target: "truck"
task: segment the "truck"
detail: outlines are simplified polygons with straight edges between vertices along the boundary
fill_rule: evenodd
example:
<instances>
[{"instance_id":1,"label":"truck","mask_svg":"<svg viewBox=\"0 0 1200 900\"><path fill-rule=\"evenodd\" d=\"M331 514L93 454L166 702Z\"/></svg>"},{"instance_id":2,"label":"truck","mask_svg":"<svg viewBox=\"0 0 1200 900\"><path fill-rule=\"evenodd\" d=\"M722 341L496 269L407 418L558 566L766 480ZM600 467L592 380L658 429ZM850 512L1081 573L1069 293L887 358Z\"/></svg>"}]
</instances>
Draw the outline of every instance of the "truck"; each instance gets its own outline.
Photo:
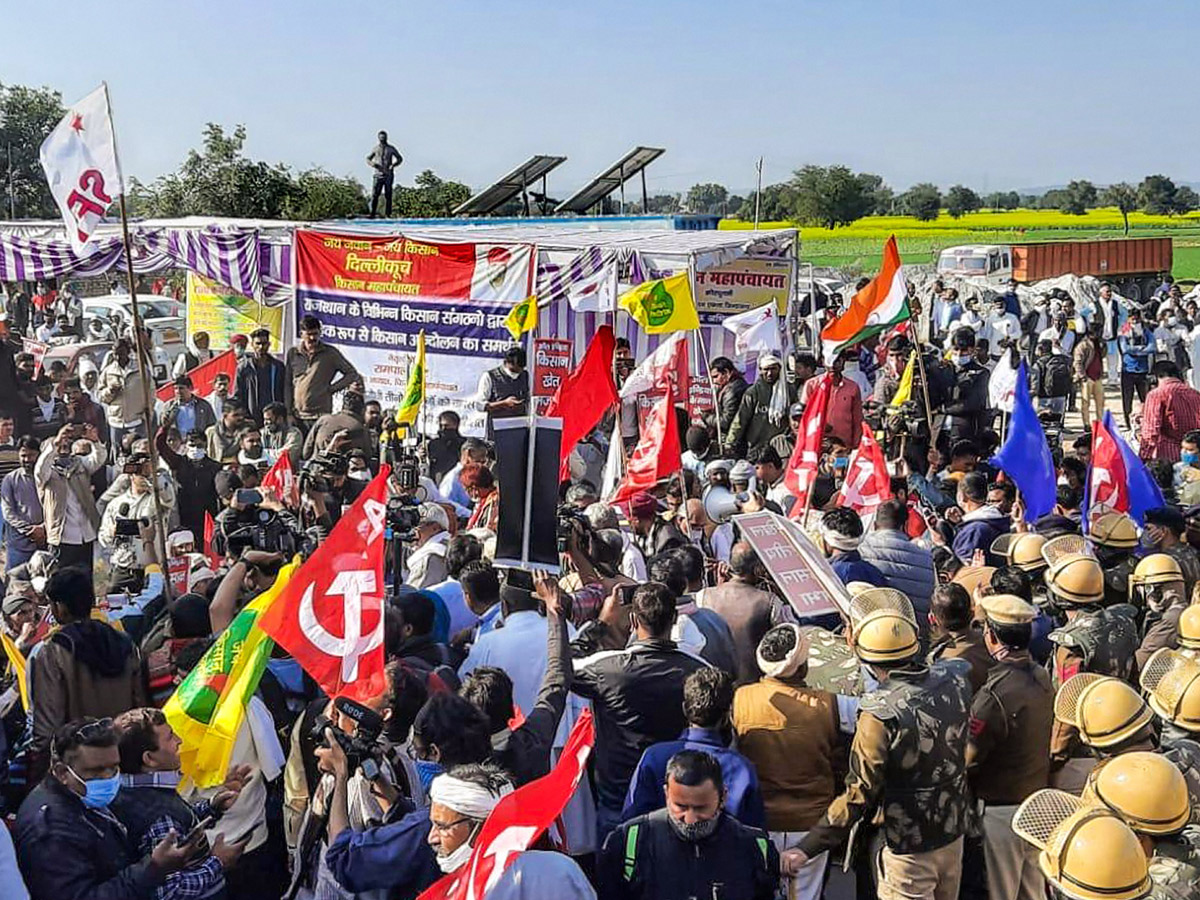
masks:
<instances>
[{"instance_id":1,"label":"truck","mask_svg":"<svg viewBox=\"0 0 1200 900\"><path fill-rule=\"evenodd\" d=\"M1165 237L1098 240L1057 241L1008 244L961 245L942 249L937 258L938 275L953 275L1000 287L1012 279L1025 284L1069 274L1094 277L1111 282L1118 294L1136 302L1148 299L1159 283L1162 275L1172 270L1172 238Z\"/></svg>"}]
</instances>

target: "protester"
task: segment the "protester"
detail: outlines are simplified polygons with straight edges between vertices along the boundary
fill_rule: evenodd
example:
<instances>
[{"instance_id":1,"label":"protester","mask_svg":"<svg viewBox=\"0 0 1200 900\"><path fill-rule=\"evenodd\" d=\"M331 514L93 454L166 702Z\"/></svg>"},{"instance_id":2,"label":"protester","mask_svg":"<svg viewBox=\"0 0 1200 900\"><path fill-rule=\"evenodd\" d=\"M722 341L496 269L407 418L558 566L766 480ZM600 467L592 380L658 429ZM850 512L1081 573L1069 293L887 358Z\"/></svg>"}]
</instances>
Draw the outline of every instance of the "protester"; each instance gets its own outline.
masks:
<instances>
[{"instance_id":1,"label":"protester","mask_svg":"<svg viewBox=\"0 0 1200 900\"><path fill-rule=\"evenodd\" d=\"M307 315L300 320L300 343L288 350L285 360L285 405L298 426L307 431L319 417L333 412L333 396L361 377L357 371L336 348L321 339L321 323L315 316Z\"/></svg>"},{"instance_id":2,"label":"protester","mask_svg":"<svg viewBox=\"0 0 1200 900\"><path fill-rule=\"evenodd\" d=\"M272 340L271 332L265 328L258 328L249 335L253 348L253 355L240 359L235 373L233 393L246 408L257 424L263 424L263 413L268 404L285 402L286 371L283 364L272 356L270 351Z\"/></svg>"}]
</instances>

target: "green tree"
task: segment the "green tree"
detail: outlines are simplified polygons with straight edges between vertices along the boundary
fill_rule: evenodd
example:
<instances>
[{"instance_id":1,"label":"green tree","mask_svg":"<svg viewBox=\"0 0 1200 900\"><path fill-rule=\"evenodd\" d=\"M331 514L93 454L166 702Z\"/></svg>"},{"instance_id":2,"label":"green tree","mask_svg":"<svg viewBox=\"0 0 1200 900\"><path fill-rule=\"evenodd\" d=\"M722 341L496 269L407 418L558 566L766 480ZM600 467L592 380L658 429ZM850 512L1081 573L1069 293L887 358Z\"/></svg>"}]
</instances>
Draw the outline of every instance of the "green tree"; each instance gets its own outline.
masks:
<instances>
[{"instance_id":1,"label":"green tree","mask_svg":"<svg viewBox=\"0 0 1200 900\"><path fill-rule=\"evenodd\" d=\"M789 183L778 183L763 187L759 215L761 221L793 221L795 216L795 191ZM751 192L736 213L738 218L747 221L754 221L756 192Z\"/></svg>"},{"instance_id":2,"label":"green tree","mask_svg":"<svg viewBox=\"0 0 1200 900\"><path fill-rule=\"evenodd\" d=\"M1176 191L1173 202L1174 211L1181 214L1189 212L1196 209L1200 204L1200 196L1191 188L1185 185L1179 185Z\"/></svg>"},{"instance_id":3,"label":"green tree","mask_svg":"<svg viewBox=\"0 0 1200 900\"><path fill-rule=\"evenodd\" d=\"M0 182L3 186L0 207L3 217L30 218L58 217L58 213L39 160L40 145L65 114L60 93L44 87L36 88L17 85L7 86L0 84Z\"/></svg>"},{"instance_id":4,"label":"green tree","mask_svg":"<svg viewBox=\"0 0 1200 900\"><path fill-rule=\"evenodd\" d=\"M1073 180L1063 191L1058 208L1061 212L1072 215L1084 215L1088 209L1096 205L1098 194L1096 187L1088 180Z\"/></svg>"},{"instance_id":5,"label":"green tree","mask_svg":"<svg viewBox=\"0 0 1200 900\"><path fill-rule=\"evenodd\" d=\"M395 189L393 211L397 217L445 217L451 215L452 210L471 196L470 188L458 182L443 180L432 171L427 169L416 176L414 187L399 187Z\"/></svg>"},{"instance_id":6,"label":"green tree","mask_svg":"<svg viewBox=\"0 0 1200 900\"><path fill-rule=\"evenodd\" d=\"M368 212L367 199L363 185L352 177L338 177L321 168L312 168L299 173L295 180L295 190L284 205L284 218L307 221L356 217L364 215Z\"/></svg>"},{"instance_id":7,"label":"green tree","mask_svg":"<svg viewBox=\"0 0 1200 900\"><path fill-rule=\"evenodd\" d=\"M866 173L855 174L847 167L840 165L825 167L809 165L797 171L791 182L795 195L795 216L800 222L831 228L849 224L870 213L874 206L873 176Z\"/></svg>"},{"instance_id":8,"label":"green tree","mask_svg":"<svg viewBox=\"0 0 1200 900\"><path fill-rule=\"evenodd\" d=\"M942 198L938 187L931 183L918 183L902 194L900 198L900 207L905 214L913 217L919 221L932 221L937 219L941 208Z\"/></svg>"},{"instance_id":9,"label":"green tree","mask_svg":"<svg viewBox=\"0 0 1200 900\"><path fill-rule=\"evenodd\" d=\"M679 194L665 193L647 196L647 208L642 214L672 214L678 212L681 208L681 198Z\"/></svg>"},{"instance_id":10,"label":"green tree","mask_svg":"<svg viewBox=\"0 0 1200 900\"><path fill-rule=\"evenodd\" d=\"M1009 210L1018 208L1021 203L1021 199L1019 195L1016 191L1010 191L1006 192L994 192L988 195L984 202L984 206L993 210Z\"/></svg>"},{"instance_id":11,"label":"green tree","mask_svg":"<svg viewBox=\"0 0 1200 900\"><path fill-rule=\"evenodd\" d=\"M692 186L686 194L686 206L692 213L723 213L725 204L728 197L728 191L724 186L713 183L703 183Z\"/></svg>"},{"instance_id":12,"label":"green tree","mask_svg":"<svg viewBox=\"0 0 1200 900\"><path fill-rule=\"evenodd\" d=\"M1159 174L1144 177L1138 189L1139 197L1144 213L1155 215L1171 215L1176 211L1175 204L1175 196L1177 189L1173 181L1166 176Z\"/></svg>"},{"instance_id":13,"label":"green tree","mask_svg":"<svg viewBox=\"0 0 1200 900\"><path fill-rule=\"evenodd\" d=\"M945 200L948 213L953 219L961 218L964 214L975 211L981 208L982 202L976 192L964 185L954 185L948 190Z\"/></svg>"},{"instance_id":14,"label":"green tree","mask_svg":"<svg viewBox=\"0 0 1200 900\"><path fill-rule=\"evenodd\" d=\"M1104 205L1116 207L1122 213L1125 235L1129 234L1129 213L1136 210L1139 204L1139 198L1138 189L1126 182L1122 182L1111 185L1103 191L1100 200Z\"/></svg>"}]
</instances>

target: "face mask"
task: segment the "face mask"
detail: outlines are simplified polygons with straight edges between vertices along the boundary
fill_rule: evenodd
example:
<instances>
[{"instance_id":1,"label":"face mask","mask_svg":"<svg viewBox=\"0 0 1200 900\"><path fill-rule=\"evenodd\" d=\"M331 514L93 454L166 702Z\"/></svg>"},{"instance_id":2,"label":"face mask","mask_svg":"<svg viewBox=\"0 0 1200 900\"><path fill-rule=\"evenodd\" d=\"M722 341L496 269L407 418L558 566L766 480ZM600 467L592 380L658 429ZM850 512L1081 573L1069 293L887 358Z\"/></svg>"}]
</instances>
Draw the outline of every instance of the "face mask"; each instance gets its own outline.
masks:
<instances>
[{"instance_id":1,"label":"face mask","mask_svg":"<svg viewBox=\"0 0 1200 900\"><path fill-rule=\"evenodd\" d=\"M1139 540L1141 547L1145 549L1152 550L1158 547L1161 543L1161 539L1152 535L1148 530L1144 530Z\"/></svg>"},{"instance_id":2,"label":"face mask","mask_svg":"<svg viewBox=\"0 0 1200 900\"><path fill-rule=\"evenodd\" d=\"M673 830L679 838L687 842L696 842L704 839L712 835L718 827L721 817L719 809L718 814L709 819L701 820L691 823L685 823L671 815L668 815L668 820Z\"/></svg>"},{"instance_id":3,"label":"face mask","mask_svg":"<svg viewBox=\"0 0 1200 900\"><path fill-rule=\"evenodd\" d=\"M436 855L437 864L443 873L451 873L467 863L471 856L473 849L469 839L448 855Z\"/></svg>"},{"instance_id":4,"label":"face mask","mask_svg":"<svg viewBox=\"0 0 1200 900\"><path fill-rule=\"evenodd\" d=\"M1059 477L1056 482L1057 486L1065 486L1069 487L1069 480L1065 477Z\"/></svg>"},{"instance_id":5,"label":"face mask","mask_svg":"<svg viewBox=\"0 0 1200 900\"><path fill-rule=\"evenodd\" d=\"M62 469L66 469L70 467L74 458L73 455L69 454L62 455L56 456L55 463L56 467Z\"/></svg>"},{"instance_id":6,"label":"face mask","mask_svg":"<svg viewBox=\"0 0 1200 900\"><path fill-rule=\"evenodd\" d=\"M190 460L199 460L204 458L206 454L205 448L199 447L188 447L186 455Z\"/></svg>"},{"instance_id":7,"label":"face mask","mask_svg":"<svg viewBox=\"0 0 1200 900\"><path fill-rule=\"evenodd\" d=\"M692 542L698 546L702 543L704 532L703 528L690 528L690 538Z\"/></svg>"},{"instance_id":8,"label":"face mask","mask_svg":"<svg viewBox=\"0 0 1200 900\"><path fill-rule=\"evenodd\" d=\"M426 760L414 760L414 766L423 789L427 795L431 789L432 782L436 777L444 772L444 768L437 762Z\"/></svg>"},{"instance_id":9,"label":"face mask","mask_svg":"<svg viewBox=\"0 0 1200 900\"><path fill-rule=\"evenodd\" d=\"M956 365L964 366L973 361L974 357L972 353L966 353L964 354L957 354L955 358Z\"/></svg>"},{"instance_id":10,"label":"face mask","mask_svg":"<svg viewBox=\"0 0 1200 900\"><path fill-rule=\"evenodd\" d=\"M845 364L844 371L846 373L853 373L858 371L859 367L859 363L856 361L850 361Z\"/></svg>"},{"instance_id":11,"label":"face mask","mask_svg":"<svg viewBox=\"0 0 1200 900\"><path fill-rule=\"evenodd\" d=\"M1174 317L1168 317L1166 320L1166 325L1169 327L1173 327L1178 324L1178 319Z\"/></svg>"},{"instance_id":12,"label":"face mask","mask_svg":"<svg viewBox=\"0 0 1200 900\"><path fill-rule=\"evenodd\" d=\"M1181 461L1188 465L1196 465L1200 460L1200 453L1184 451L1181 454Z\"/></svg>"},{"instance_id":13,"label":"face mask","mask_svg":"<svg viewBox=\"0 0 1200 900\"><path fill-rule=\"evenodd\" d=\"M351 480L362 482L370 481L370 470L356 470L348 473L347 477Z\"/></svg>"},{"instance_id":14,"label":"face mask","mask_svg":"<svg viewBox=\"0 0 1200 900\"><path fill-rule=\"evenodd\" d=\"M110 778L101 778L89 780L82 779L71 767L67 766L67 770L85 787L85 794L80 799L86 807L93 809L100 809L108 807L117 794L120 788L120 773L115 774Z\"/></svg>"}]
</instances>

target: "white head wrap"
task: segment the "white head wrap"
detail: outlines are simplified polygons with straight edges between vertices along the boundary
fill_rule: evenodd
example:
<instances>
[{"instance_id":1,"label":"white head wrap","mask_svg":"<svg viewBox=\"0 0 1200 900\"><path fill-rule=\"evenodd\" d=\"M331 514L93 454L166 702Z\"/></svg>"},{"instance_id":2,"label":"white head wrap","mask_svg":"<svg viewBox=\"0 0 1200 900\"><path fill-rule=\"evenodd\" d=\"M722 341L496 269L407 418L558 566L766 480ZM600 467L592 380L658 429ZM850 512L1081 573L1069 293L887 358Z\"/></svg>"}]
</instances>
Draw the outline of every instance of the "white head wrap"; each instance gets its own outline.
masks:
<instances>
[{"instance_id":1,"label":"white head wrap","mask_svg":"<svg viewBox=\"0 0 1200 900\"><path fill-rule=\"evenodd\" d=\"M862 540L861 536L856 538L847 536L830 528L822 522L820 528L820 532L826 546L833 549L843 551L849 551L857 549Z\"/></svg>"},{"instance_id":2,"label":"white head wrap","mask_svg":"<svg viewBox=\"0 0 1200 900\"><path fill-rule=\"evenodd\" d=\"M430 802L439 804L455 811L468 818L479 820L485 820L502 798L513 791L512 784L505 782L498 795L494 794L486 787L442 773L433 780L430 791Z\"/></svg>"},{"instance_id":3,"label":"white head wrap","mask_svg":"<svg viewBox=\"0 0 1200 900\"><path fill-rule=\"evenodd\" d=\"M761 641L756 653L758 666L765 676L779 678L786 678L791 676L803 665L808 661L810 646L809 638L796 624L786 623L776 627L792 629L795 633L796 643L792 650L781 660L773 662L768 661L763 657L761 649Z\"/></svg>"},{"instance_id":4,"label":"white head wrap","mask_svg":"<svg viewBox=\"0 0 1200 900\"><path fill-rule=\"evenodd\" d=\"M768 409L768 418L770 422L777 425L784 421L788 413L789 402L786 379L786 373L782 372L774 385ZM773 354L766 354L759 359L759 371L776 364L782 368L782 362L779 357Z\"/></svg>"}]
</instances>

